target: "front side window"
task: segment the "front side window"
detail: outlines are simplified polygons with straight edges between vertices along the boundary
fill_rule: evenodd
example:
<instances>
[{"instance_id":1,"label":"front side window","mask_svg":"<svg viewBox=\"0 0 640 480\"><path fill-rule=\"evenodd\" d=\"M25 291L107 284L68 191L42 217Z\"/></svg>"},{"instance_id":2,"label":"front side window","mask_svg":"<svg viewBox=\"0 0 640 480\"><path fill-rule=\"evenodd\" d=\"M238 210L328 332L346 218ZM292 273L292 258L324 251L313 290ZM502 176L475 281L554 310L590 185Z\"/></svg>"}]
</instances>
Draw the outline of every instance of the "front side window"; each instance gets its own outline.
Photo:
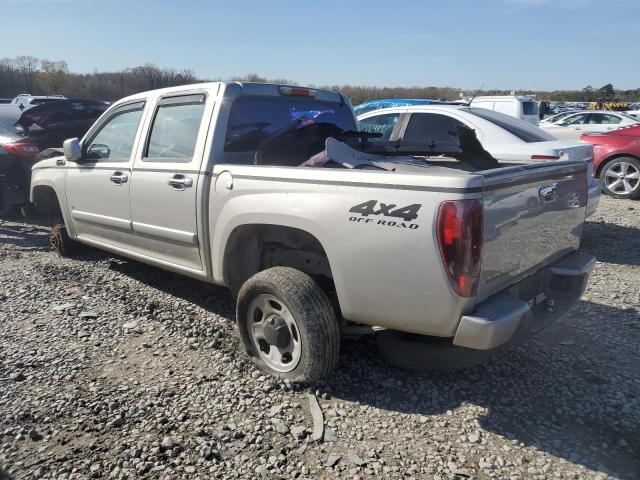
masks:
<instances>
[{"instance_id":1,"label":"front side window","mask_svg":"<svg viewBox=\"0 0 640 480\"><path fill-rule=\"evenodd\" d=\"M381 134L383 136L374 140L388 141L400 117L400 113L394 113L392 114L382 114L357 121L362 132Z\"/></svg>"},{"instance_id":2,"label":"front side window","mask_svg":"<svg viewBox=\"0 0 640 480\"><path fill-rule=\"evenodd\" d=\"M186 95L160 99L152 127L144 161L172 161L188 163L192 160L199 131L203 116L206 96L202 94L196 95Z\"/></svg>"},{"instance_id":3,"label":"front side window","mask_svg":"<svg viewBox=\"0 0 640 480\"><path fill-rule=\"evenodd\" d=\"M567 117L562 123L565 123L569 125L578 125L583 124L586 122L589 115L588 113L583 113Z\"/></svg>"},{"instance_id":4,"label":"front side window","mask_svg":"<svg viewBox=\"0 0 640 480\"><path fill-rule=\"evenodd\" d=\"M428 142L449 144L453 142L457 144L458 128L466 125L458 120L446 115L430 113L413 113L410 119L403 137L404 141L419 142Z\"/></svg>"},{"instance_id":5,"label":"front side window","mask_svg":"<svg viewBox=\"0 0 640 480\"><path fill-rule=\"evenodd\" d=\"M115 110L106 121L100 127L98 131L91 139L85 147L85 159L96 161L102 160L117 161L129 161L144 108L144 102L136 102L138 103L123 106Z\"/></svg>"}]
</instances>

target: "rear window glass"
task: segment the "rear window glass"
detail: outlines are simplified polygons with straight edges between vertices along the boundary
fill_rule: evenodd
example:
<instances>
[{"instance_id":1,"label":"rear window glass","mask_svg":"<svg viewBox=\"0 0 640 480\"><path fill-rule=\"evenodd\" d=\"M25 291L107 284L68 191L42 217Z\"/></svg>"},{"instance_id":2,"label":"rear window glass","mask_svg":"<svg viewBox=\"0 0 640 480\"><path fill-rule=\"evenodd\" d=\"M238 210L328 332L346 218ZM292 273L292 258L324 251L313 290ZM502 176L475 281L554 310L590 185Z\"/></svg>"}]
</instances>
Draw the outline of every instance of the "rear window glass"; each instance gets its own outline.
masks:
<instances>
[{"instance_id":1,"label":"rear window glass","mask_svg":"<svg viewBox=\"0 0 640 480\"><path fill-rule=\"evenodd\" d=\"M555 140L554 137L540 129L522 120L497 112L485 109L469 108L465 110L502 128L526 143L531 143Z\"/></svg>"},{"instance_id":2,"label":"rear window glass","mask_svg":"<svg viewBox=\"0 0 640 480\"><path fill-rule=\"evenodd\" d=\"M524 101L522 103L523 115L538 115L539 113L539 106L537 102L531 101Z\"/></svg>"},{"instance_id":3,"label":"rear window glass","mask_svg":"<svg viewBox=\"0 0 640 480\"><path fill-rule=\"evenodd\" d=\"M332 124L343 130L356 130L355 121L351 110L348 105L332 102L303 98L298 98L275 96L253 96L248 95L238 97L232 104L224 148L226 152L247 152L256 151L263 142L275 134L288 129L296 129L313 124L324 123Z\"/></svg>"}]
</instances>

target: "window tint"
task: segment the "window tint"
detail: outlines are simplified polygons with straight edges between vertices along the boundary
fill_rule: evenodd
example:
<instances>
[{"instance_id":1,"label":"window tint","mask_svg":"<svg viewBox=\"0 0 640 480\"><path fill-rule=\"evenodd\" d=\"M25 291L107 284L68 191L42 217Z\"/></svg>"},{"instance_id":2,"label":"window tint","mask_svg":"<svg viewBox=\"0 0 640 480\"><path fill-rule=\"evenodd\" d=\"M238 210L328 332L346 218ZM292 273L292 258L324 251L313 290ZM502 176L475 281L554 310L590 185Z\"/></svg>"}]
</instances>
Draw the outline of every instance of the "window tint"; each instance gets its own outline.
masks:
<instances>
[{"instance_id":1,"label":"window tint","mask_svg":"<svg viewBox=\"0 0 640 480\"><path fill-rule=\"evenodd\" d=\"M225 142L225 152L255 152L264 141L278 133L288 130L301 130L305 127L316 124L333 125L344 131L356 129L352 111L347 104L342 103L303 98L276 96L257 96L245 95L239 97L234 101L231 109Z\"/></svg>"},{"instance_id":2,"label":"window tint","mask_svg":"<svg viewBox=\"0 0 640 480\"><path fill-rule=\"evenodd\" d=\"M151 129L145 161L167 161L190 162L193 156L205 105L205 95L199 94L165 98L160 100Z\"/></svg>"},{"instance_id":3,"label":"window tint","mask_svg":"<svg viewBox=\"0 0 640 480\"><path fill-rule=\"evenodd\" d=\"M583 114L578 114L567 117L563 122L572 125L576 125L583 124L586 122L589 115L588 113L581 113Z\"/></svg>"},{"instance_id":4,"label":"window tint","mask_svg":"<svg viewBox=\"0 0 640 480\"><path fill-rule=\"evenodd\" d=\"M483 109L469 108L461 111L466 111L486 120L502 128L521 140L527 143L531 143L555 140L553 136L523 120L493 111Z\"/></svg>"},{"instance_id":5,"label":"window tint","mask_svg":"<svg viewBox=\"0 0 640 480\"><path fill-rule=\"evenodd\" d=\"M524 101L522 103L523 115L538 115L539 113L539 106L537 102L531 101Z\"/></svg>"},{"instance_id":6,"label":"window tint","mask_svg":"<svg viewBox=\"0 0 640 480\"><path fill-rule=\"evenodd\" d=\"M594 113L590 115L588 123L591 124L608 124L610 115L602 114L598 113Z\"/></svg>"},{"instance_id":7,"label":"window tint","mask_svg":"<svg viewBox=\"0 0 640 480\"><path fill-rule=\"evenodd\" d=\"M101 126L99 130L85 147L85 158L92 160L129 161L131 155L135 138L142 115L144 106L144 102L137 102L139 103L124 106L115 110Z\"/></svg>"},{"instance_id":8,"label":"window tint","mask_svg":"<svg viewBox=\"0 0 640 480\"><path fill-rule=\"evenodd\" d=\"M358 121L360 130L365 132L382 134L381 138L372 140L383 140L388 141L400 116L399 112L392 114L384 114L371 117Z\"/></svg>"},{"instance_id":9,"label":"window tint","mask_svg":"<svg viewBox=\"0 0 640 480\"><path fill-rule=\"evenodd\" d=\"M461 122L451 117L445 115L429 113L412 113L402 140L413 142L426 142L443 143L448 144L453 143L458 144L457 136L458 132L457 128L465 125Z\"/></svg>"}]
</instances>

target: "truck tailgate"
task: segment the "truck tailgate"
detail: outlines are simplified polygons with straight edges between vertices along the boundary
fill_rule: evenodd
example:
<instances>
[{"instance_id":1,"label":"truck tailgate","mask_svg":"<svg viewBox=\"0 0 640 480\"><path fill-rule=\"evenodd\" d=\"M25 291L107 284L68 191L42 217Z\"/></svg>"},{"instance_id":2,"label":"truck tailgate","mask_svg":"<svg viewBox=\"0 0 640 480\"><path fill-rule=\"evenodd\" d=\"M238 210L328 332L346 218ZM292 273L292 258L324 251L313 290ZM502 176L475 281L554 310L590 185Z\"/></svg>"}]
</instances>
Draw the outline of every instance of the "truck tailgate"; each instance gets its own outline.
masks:
<instances>
[{"instance_id":1,"label":"truck tailgate","mask_svg":"<svg viewBox=\"0 0 640 480\"><path fill-rule=\"evenodd\" d=\"M517 282L566 254L578 248L585 218L587 201L587 163L583 161L561 161L552 163L505 168L481 172L485 179L483 196L484 210L484 240L482 268L476 302L481 302L491 295Z\"/></svg>"}]
</instances>

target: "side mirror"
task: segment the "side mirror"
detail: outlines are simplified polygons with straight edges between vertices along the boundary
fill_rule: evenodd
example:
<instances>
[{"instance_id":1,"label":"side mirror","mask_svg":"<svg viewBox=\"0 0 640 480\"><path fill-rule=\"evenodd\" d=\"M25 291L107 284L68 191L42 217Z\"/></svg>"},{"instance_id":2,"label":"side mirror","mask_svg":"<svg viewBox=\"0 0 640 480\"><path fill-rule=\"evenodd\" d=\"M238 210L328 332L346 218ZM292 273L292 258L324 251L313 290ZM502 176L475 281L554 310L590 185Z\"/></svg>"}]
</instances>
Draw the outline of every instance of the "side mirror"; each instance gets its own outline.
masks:
<instances>
[{"instance_id":1,"label":"side mirror","mask_svg":"<svg viewBox=\"0 0 640 480\"><path fill-rule=\"evenodd\" d=\"M64 141L63 146L64 155L66 160L70 162L78 162L81 158L81 147L78 138L72 138Z\"/></svg>"}]
</instances>

